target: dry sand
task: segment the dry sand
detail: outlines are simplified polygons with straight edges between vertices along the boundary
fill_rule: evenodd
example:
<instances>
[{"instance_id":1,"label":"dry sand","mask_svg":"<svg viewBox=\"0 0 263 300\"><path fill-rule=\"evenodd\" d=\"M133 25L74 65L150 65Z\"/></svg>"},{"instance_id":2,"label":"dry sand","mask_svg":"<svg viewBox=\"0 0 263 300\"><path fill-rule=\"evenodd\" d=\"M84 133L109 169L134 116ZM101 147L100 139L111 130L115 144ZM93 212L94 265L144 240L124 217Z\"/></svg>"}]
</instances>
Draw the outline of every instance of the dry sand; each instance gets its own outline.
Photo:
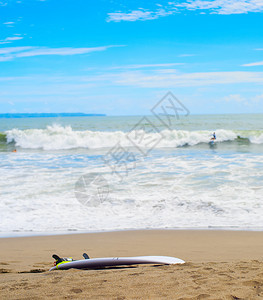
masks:
<instances>
[{"instance_id":1,"label":"dry sand","mask_svg":"<svg viewBox=\"0 0 263 300\"><path fill-rule=\"evenodd\" d=\"M263 299L263 232L206 231L150 230L152 231L130 231L103 233L15 238L0 238L0 299L120 299L254 299ZM91 258L98 257L152 255L163 255L172 256L184 259L187 263L183 265L159 266L152 266L146 265L96 270L73 270L48 272L49 268L53 266L52 254L56 253L61 256L71 256L75 259L82 259L82 252L87 252Z\"/></svg>"}]
</instances>

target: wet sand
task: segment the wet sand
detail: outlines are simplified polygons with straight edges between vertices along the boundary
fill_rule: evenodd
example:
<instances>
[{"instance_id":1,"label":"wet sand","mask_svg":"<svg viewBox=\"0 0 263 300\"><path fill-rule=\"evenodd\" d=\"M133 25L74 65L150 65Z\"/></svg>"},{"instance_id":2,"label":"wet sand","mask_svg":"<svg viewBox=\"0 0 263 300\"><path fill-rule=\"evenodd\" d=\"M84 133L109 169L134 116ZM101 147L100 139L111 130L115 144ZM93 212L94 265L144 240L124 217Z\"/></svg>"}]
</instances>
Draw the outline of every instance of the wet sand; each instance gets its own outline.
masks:
<instances>
[{"instance_id":1,"label":"wet sand","mask_svg":"<svg viewBox=\"0 0 263 300\"><path fill-rule=\"evenodd\" d=\"M263 232L217 231L202 231L151 230L147 231L129 231L102 233L80 234L15 238L0 238L0 299L44 299L52 297L52 299L263 299ZM164 255L177 257L186 261L185 265L157 266L145 265L94 270L86 270L48 271L53 265L52 253L81 260L83 252L87 252L91 258L99 257L153 255Z\"/></svg>"}]
</instances>

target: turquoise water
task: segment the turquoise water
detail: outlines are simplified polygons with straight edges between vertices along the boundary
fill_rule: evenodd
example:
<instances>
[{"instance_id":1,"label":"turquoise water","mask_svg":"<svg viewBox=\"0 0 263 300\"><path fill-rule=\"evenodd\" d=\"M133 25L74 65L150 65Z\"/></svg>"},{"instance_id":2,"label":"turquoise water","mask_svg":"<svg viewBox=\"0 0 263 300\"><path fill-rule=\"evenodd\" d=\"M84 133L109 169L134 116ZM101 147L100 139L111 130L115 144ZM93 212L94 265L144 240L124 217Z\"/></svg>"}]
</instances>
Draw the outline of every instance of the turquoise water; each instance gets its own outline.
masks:
<instances>
[{"instance_id":1,"label":"turquoise water","mask_svg":"<svg viewBox=\"0 0 263 300\"><path fill-rule=\"evenodd\" d=\"M262 181L263 177L263 114L244 115L203 115L174 118L172 124L168 128L153 116L99 117L38 118L30 119L0 119L0 166L1 170L0 183L0 236L71 232L75 231L80 232L127 229L156 228L192 228L263 229ZM210 142L211 135L215 131L218 138L213 146Z\"/></svg>"},{"instance_id":2,"label":"turquoise water","mask_svg":"<svg viewBox=\"0 0 263 300\"><path fill-rule=\"evenodd\" d=\"M110 131L115 131L119 130L128 131L144 116L106 116L104 117L75 117L53 118L33 118L11 119L0 119L0 132L2 132L16 128L23 130L28 129L45 129L47 125L59 124L62 126L70 126L75 130L87 130ZM186 117L182 116L179 119L173 118L172 129L191 130L213 130L217 128L219 129L240 130L263 130L263 126L262 122L263 114L227 114L223 115L192 115ZM157 122L155 116L145 116L152 122L160 128L160 131L166 127Z\"/></svg>"}]
</instances>

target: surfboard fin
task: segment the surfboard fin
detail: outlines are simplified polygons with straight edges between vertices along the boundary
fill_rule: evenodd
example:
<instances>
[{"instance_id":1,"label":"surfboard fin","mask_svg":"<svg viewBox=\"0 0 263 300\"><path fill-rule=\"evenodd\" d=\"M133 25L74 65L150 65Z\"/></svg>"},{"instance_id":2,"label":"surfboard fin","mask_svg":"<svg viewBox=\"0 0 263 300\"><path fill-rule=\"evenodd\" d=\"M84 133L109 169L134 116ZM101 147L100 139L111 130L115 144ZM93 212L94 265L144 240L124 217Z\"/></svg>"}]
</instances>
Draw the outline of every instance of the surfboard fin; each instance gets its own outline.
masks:
<instances>
[{"instance_id":1,"label":"surfboard fin","mask_svg":"<svg viewBox=\"0 0 263 300\"><path fill-rule=\"evenodd\" d=\"M69 262L73 261L72 257L62 258L55 254L53 254L52 257L56 260L55 264L57 265L63 262L63 263L68 262Z\"/></svg>"},{"instance_id":2,"label":"surfboard fin","mask_svg":"<svg viewBox=\"0 0 263 300\"><path fill-rule=\"evenodd\" d=\"M64 260L58 256L59 255L53 254L52 256L56 261L56 265L62 262Z\"/></svg>"},{"instance_id":3,"label":"surfboard fin","mask_svg":"<svg viewBox=\"0 0 263 300\"><path fill-rule=\"evenodd\" d=\"M87 253L83 253L83 257L86 259L90 259L90 258Z\"/></svg>"}]
</instances>

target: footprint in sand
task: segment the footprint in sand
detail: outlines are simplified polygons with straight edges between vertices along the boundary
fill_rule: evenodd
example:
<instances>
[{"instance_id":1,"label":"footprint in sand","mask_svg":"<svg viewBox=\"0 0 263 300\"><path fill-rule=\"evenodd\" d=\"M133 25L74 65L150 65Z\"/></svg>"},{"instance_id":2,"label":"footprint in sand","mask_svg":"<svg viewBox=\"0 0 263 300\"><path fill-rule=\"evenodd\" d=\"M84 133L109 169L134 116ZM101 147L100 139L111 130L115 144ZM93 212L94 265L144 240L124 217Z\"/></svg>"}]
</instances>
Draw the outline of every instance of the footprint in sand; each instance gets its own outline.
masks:
<instances>
[{"instance_id":1,"label":"footprint in sand","mask_svg":"<svg viewBox=\"0 0 263 300\"><path fill-rule=\"evenodd\" d=\"M70 291L77 294L84 292L80 289L75 288L70 290Z\"/></svg>"},{"instance_id":2,"label":"footprint in sand","mask_svg":"<svg viewBox=\"0 0 263 300\"><path fill-rule=\"evenodd\" d=\"M252 281L247 281L243 282L243 285L248 286L258 287L263 285L263 282L262 282L251 280Z\"/></svg>"}]
</instances>

